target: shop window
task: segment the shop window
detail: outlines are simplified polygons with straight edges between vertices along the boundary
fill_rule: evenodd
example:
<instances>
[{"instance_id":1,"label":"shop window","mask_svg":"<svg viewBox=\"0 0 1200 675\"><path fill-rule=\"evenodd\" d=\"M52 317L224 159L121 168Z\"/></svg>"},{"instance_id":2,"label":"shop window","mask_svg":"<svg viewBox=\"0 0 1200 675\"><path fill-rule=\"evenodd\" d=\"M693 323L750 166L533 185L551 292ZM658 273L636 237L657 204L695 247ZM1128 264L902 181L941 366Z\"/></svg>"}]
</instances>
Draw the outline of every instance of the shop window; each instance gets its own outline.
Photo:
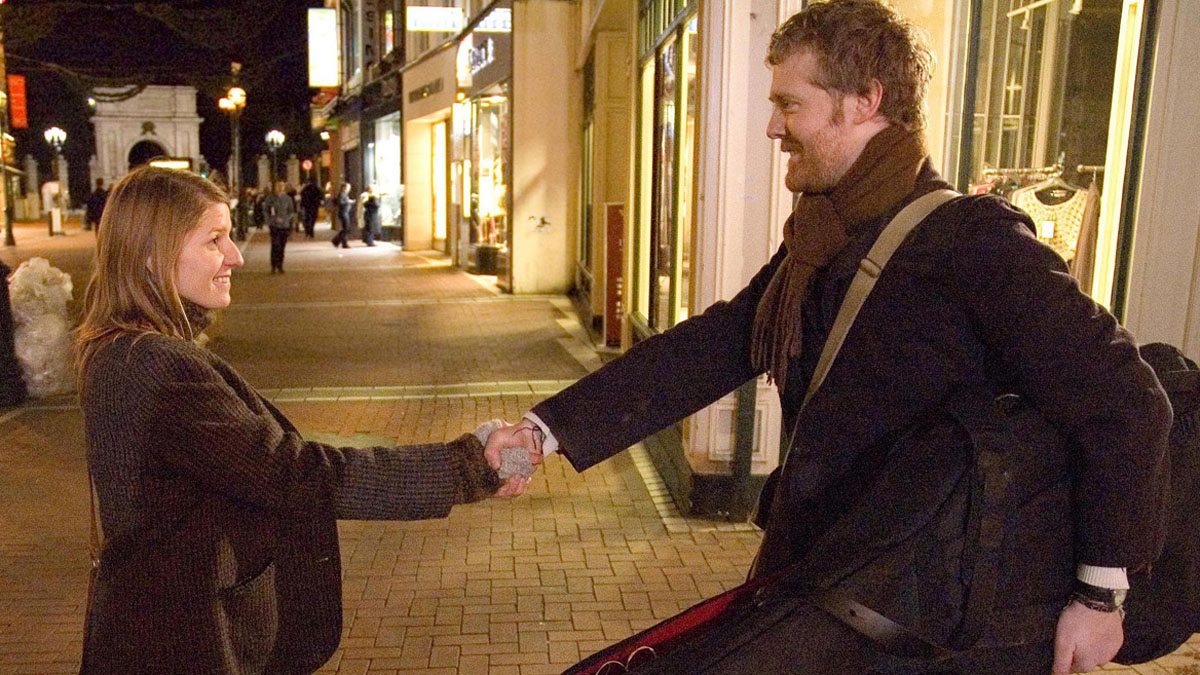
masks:
<instances>
[{"instance_id":1,"label":"shop window","mask_svg":"<svg viewBox=\"0 0 1200 675\"><path fill-rule=\"evenodd\" d=\"M470 169L472 174L469 185L471 206L468 210L475 230L474 241L501 249L507 249L509 228L508 209L508 143L510 104L506 86L498 85L487 93L473 100L474 127L471 139L472 156Z\"/></svg>"},{"instance_id":2,"label":"shop window","mask_svg":"<svg viewBox=\"0 0 1200 675\"><path fill-rule=\"evenodd\" d=\"M361 73L361 62L359 25L358 16L353 3L348 0L342 0L340 6L343 65L343 83L349 83Z\"/></svg>"},{"instance_id":3,"label":"shop window","mask_svg":"<svg viewBox=\"0 0 1200 675\"><path fill-rule=\"evenodd\" d=\"M691 310L692 266L696 132L698 109L698 21L694 13L672 18L669 32L657 40L653 51L643 64L639 122L637 215L635 245L635 268L632 309L645 328L653 332L660 332L687 318ZM644 5L653 20L658 20L655 7L674 8L674 4Z\"/></svg>"},{"instance_id":4,"label":"shop window","mask_svg":"<svg viewBox=\"0 0 1200 675\"><path fill-rule=\"evenodd\" d=\"M594 158L594 110L595 64L594 51L590 53L583 69L583 123L581 149L579 236L578 244L576 285L579 292L586 296L590 293L593 277L593 216L595 209L593 198Z\"/></svg>"},{"instance_id":5,"label":"shop window","mask_svg":"<svg viewBox=\"0 0 1200 675\"><path fill-rule=\"evenodd\" d=\"M1120 314L1129 251L1121 245L1132 237L1132 212L1126 208L1137 188L1125 181L1137 153L1130 153L1131 140L1140 137L1135 113L1140 60L1144 45L1145 4L1144 0L973 0L969 8L978 23L960 52L965 64L965 107L956 174L962 187L976 193L990 192L1005 195L1035 219L1038 237L1067 260L1080 286L1098 302Z\"/></svg>"},{"instance_id":6,"label":"shop window","mask_svg":"<svg viewBox=\"0 0 1200 675\"><path fill-rule=\"evenodd\" d=\"M373 158L373 181L380 203L380 216L382 227L399 227L402 222L402 199L404 195L404 186L401 180L402 140L400 113L396 112L383 117L374 122Z\"/></svg>"},{"instance_id":7,"label":"shop window","mask_svg":"<svg viewBox=\"0 0 1200 675\"><path fill-rule=\"evenodd\" d=\"M650 312L648 282L650 266L651 214L652 205L651 187L653 183L654 131L653 121L655 97L655 64L652 59L643 66L641 76L638 148L637 232L635 240L635 260L634 281L635 287L633 307L634 313L642 322L646 322Z\"/></svg>"}]
</instances>

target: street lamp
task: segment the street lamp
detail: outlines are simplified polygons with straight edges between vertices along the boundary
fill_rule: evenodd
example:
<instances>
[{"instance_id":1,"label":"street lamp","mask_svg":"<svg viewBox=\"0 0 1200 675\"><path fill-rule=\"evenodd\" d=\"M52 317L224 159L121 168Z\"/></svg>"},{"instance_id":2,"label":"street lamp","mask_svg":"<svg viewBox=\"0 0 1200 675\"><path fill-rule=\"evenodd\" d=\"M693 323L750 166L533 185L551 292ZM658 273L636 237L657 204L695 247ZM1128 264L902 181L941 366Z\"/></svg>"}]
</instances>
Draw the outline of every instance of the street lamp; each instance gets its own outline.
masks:
<instances>
[{"instance_id":1,"label":"street lamp","mask_svg":"<svg viewBox=\"0 0 1200 675\"><path fill-rule=\"evenodd\" d=\"M232 141L231 166L228 171L230 181L231 197L236 200L241 200L240 171L241 167L240 152L240 114L246 103L246 91L239 86L232 86L227 92L226 96L221 98L218 103L221 110L225 111L230 116ZM239 237L244 239L244 229L247 225L237 221L238 217L235 212L234 218Z\"/></svg>"},{"instance_id":2,"label":"street lamp","mask_svg":"<svg viewBox=\"0 0 1200 675\"><path fill-rule=\"evenodd\" d=\"M271 171L272 182L276 181L276 153L283 144L285 140L285 135L280 131L276 129L272 129L266 134L265 139L272 154Z\"/></svg>"},{"instance_id":3,"label":"street lamp","mask_svg":"<svg viewBox=\"0 0 1200 675\"><path fill-rule=\"evenodd\" d=\"M55 176L59 183L59 196L60 204L67 200L68 190L61 152L67 138L67 133L61 128L55 126L45 130L43 134L45 140L54 150L54 156ZM48 229L51 236L55 235L54 224L54 211L52 206L51 216L48 222Z\"/></svg>"}]
</instances>

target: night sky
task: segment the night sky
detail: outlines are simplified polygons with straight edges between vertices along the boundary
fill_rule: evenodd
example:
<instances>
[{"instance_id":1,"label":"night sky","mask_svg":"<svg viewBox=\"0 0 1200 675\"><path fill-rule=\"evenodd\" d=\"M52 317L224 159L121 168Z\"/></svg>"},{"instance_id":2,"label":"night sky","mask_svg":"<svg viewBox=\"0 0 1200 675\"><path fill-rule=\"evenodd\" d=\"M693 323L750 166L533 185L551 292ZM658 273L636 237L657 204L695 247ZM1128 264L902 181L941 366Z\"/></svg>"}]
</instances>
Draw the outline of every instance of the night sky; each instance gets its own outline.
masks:
<instances>
[{"instance_id":1,"label":"night sky","mask_svg":"<svg viewBox=\"0 0 1200 675\"><path fill-rule=\"evenodd\" d=\"M308 155L319 149L319 141L310 130L306 45L306 8L323 6L321 0L8 0L0 9L4 23L8 73L27 76L29 129L14 129L18 158L30 153L39 160L43 177L49 170L52 152L41 136L44 129L57 124L69 133L64 153L73 166L84 166L95 150L87 100L89 87L120 83L191 85L198 88L198 113L204 120L200 128L200 152L212 167L224 167L230 157L230 124L216 103L230 85L230 62L242 62L241 86L247 91L247 106L242 115L242 150L248 176L253 174L253 156L267 151L263 135L273 127L285 132L288 140L280 154ZM87 193L81 174L73 172L71 191L76 198Z\"/></svg>"}]
</instances>

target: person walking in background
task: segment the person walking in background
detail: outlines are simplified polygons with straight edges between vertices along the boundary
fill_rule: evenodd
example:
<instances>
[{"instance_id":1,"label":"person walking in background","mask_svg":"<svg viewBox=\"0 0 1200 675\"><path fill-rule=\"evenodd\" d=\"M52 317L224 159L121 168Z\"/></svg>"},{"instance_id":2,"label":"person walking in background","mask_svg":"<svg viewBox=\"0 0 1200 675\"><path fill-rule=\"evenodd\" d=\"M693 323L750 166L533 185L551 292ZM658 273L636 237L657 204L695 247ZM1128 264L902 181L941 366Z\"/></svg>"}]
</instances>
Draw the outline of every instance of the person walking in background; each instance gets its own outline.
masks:
<instances>
[{"instance_id":1,"label":"person walking in background","mask_svg":"<svg viewBox=\"0 0 1200 675\"><path fill-rule=\"evenodd\" d=\"M287 193L287 185L282 181L278 181L272 194L268 196L265 202L264 209L271 238L270 260L272 273L284 273L284 258L285 250L296 216L294 199Z\"/></svg>"},{"instance_id":2,"label":"person walking in background","mask_svg":"<svg viewBox=\"0 0 1200 675\"><path fill-rule=\"evenodd\" d=\"M308 239L314 239L315 225L323 198L323 193L314 181L309 181L300 192L300 209L304 231Z\"/></svg>"},{"instance_id":3,"label":"person walking in background","mask_svg":"<svg viewBox=\"0 0 1200 675\"><path fill-rule=\"evenodd\" d=\"M148 167L133 171L113 188L75 346L88 470L95 489L105 541L96 555L85 620L81 674L200 673L211 675L315 672L332 656L341 638L342 608L338 519L410 520L446 517L454 505L523 493L529 478L499 479L501 448L534 445L528 424L505 427L490 422L451 441L398 447L340 448L305 440L292 423L226 362L194 342L216 310L230 305L233 273L244 261L232 239L227 196L218 186L190 172Z\"/></svg>"},{"instance_id":4,"label":"person walking in background","mask_svg":"<svg viewBox=\"0 0 1200 675\"><path fill-rule=\"evenodd\" d=\"M98 229L99 224L108 196L108 190L104 188L103 178L97 178L95 182L95 189L87 196L86 205L85 229Z\"/></svg>"},{"instance_id":5,"label":"person walking in background","mask_svg":"<svg viewBox=\"0 0 1200 675\"><path fill-rule=\"evenodd\" d=\"M270 191L270 186L256 188L251 191L253 203L253 218L255 229L262 229L266 222L264 207L266 199Z\"/></svg>"},{"instance_id":6,"label":"person walking in background","mask_svg":"<svg viewBox=\"0 0 1200 675\"><path fill-rule=\"evenodd\" d=\"M380 201L374 185L370 185L362 197L363 205L363 216L362 239L366 246L375 247L375 240L381 233L380 210Z\"/></svg>"},{"instance_id":7,"label":"person walking in background","mask_svg":"<svg viewBox=\"0 0 1200 675\"><path fill-rule=\"evenodd\" d=\"M335 247L349 248L348 240L351 232L351 213L355 201L350 197L351 183L344 183L336 199L336 207L339 229L332 242Z\"/></svg>"},{"instance_id":8,"label":"person walking in background","mask_svg":"<svg viewBox=\"0 0 1200 675\"><path fill-rule=\"evenodd\" d=\"M253 188L243 187L241 195L237 202L235 224L237 241L245 241L249 225L253 217L255 196Z\"/></svg>"}]
</instances>

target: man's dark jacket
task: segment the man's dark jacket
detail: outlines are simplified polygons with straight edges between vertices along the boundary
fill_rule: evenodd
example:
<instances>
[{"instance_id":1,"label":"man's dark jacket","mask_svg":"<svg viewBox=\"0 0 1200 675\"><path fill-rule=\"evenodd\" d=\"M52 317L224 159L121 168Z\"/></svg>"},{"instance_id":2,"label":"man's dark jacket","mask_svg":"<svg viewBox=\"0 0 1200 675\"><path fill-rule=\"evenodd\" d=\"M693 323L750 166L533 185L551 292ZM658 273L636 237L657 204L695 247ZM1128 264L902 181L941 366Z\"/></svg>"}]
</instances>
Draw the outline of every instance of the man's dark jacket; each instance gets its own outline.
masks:
<instances>
[{"instance_id":1,"label":"man's dark jacket","mask_svg":"<svg viewBox=\"0 0 1200 675\"><path fill-rule=\"evenodd\" d=\"M770 572L821 548L822 538L855 504L870 503L871 496L861 493L878 461L902 435L923 423L962 392L1020 393L1072 441L1075 482L1073 545L1068 527L1066 586L1074 562L1111 567L1132 567L1153 561L1161 546L1160 514L1165 477L1164 456L1171 409L1152 371L1138 356L1132 336L1077 288L1061 258L1036 240L1030 218L995 196L961 197L934 212L894 255L865 303L822 387L801 413L801 403L816 361L860 260L899 207L879 219L815 275L803 309L803 355L792 362L780 391L786 436L790 440L756 569ZM750 335L760 297L787 252L782 248L739 294L662 333L644 340L618 359L532 409L549 428L574 467L581 471L711 403L760 373L750 362ZM926 163L906 204L924 193L947 186ZM1009 591L1062 594L1062 583L1050 589L1023 588L1019 570L1008 570ZM877 503L876 512L888 513L889 504Z\"/></svg>"}]
</instances>

